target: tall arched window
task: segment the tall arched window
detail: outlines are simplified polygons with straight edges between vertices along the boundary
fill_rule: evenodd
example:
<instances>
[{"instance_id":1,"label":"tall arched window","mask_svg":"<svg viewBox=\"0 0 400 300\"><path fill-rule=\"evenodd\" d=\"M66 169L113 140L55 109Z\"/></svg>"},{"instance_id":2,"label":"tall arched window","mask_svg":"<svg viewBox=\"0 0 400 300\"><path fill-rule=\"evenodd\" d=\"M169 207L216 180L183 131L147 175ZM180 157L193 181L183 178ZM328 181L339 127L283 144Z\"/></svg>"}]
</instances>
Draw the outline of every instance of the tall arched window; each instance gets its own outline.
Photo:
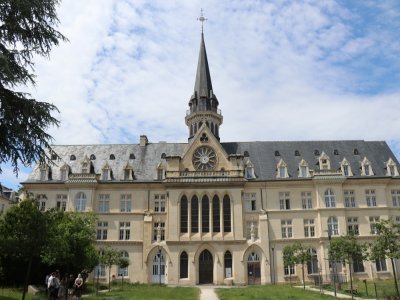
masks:
<instances>
[{"instance_id":1,"label":"tall arched window","mask_svg":"<svg viewBox=\"0 0 400 300\"><path fill-rule=\"evenodd\" d=\"M232 276L232 255L230 251L226 251L226 252L224 256L224 272L225 278L233 277Z\"/></svg>"},{"instance_id":2,"label":"tall arched window","mask_svg":"<svg viewBox=\"0 0 400 300\"><path fill-rule=\"evenodd\" d=\"M193 196L191 200L191 232L193 233L197 233L199 229L199 219L198 221L199 215L199 205L197 196Z\"/></svg>"},{"instance_id":3,"label":"tall arched window","mask_svg":"<svg viewBox=\"0 0 400 300\"><path fill-rule=\"evenodd\" d=\"M307 263L308 274L313 274L318 273L318 262L317 253L315 249L311 248L308 251L310 255L310 259Z\"/></svg>"},{"instance_id":4,"label":"tall arched window","mask_svg":"<svg viewBox=\"0 0 400 300\"><path fill-rule=\"evenodd\" d=\"M186 252L185 251L181 253L180 258L180 278L188 278L188 256Z\"/></svg>"},{"instance_id":5,"label":"tall arched window","mask_svg":"<svg viewBox=\"0 0 400 300\"><path fill-rule=\"evenodd\" d=\"M332 216L330 217L329 217L327 222L328 228L328 235L330 232L330 235L339 235L338 226L338 222L336 217Z\"/></svg>"},{"instance_id":6,"label":"tall arched window","mask_svg":"<svg viewBox=\"0 0 400 300\"><path fill-rule=\"evenodd\" d=\"M220 232L220 204L219 199L217 195L216 194L213 198L212 203L212 210L213 218L212 216L213 224L213 232Z\"/></svg>"},{"instance_id":7,"label":"tall arched window","mask_svg":"<svg viewBox=\"0 0 400 300\"><path fill-rule=\"evenodd\" d=\"M180 232L183 233L187 233L188 231L188 201L185 195L181 198L180 209Z\"/></svg>"},{"instance_id":8,"label":"tall arched window","mask_svg":"<svg viewBox=\"0 0 400 300\"><path fill-rule=\"evenodd\" d=\"M123 268L119 267L118 268L118 276L123 277L129 276L128 275L128 267ZM121 251L121 257L123 257L129 259L129 255L127 251Z\"/></svg>"},{"instance_id":9,"label":"tall arched window","mask_svg":"<svg viewBox=\"0 0 400 300\"><path fill-rule=\"evenodd\" d=\"M202 232L208 232L210 231L210 227L209 225L210 217L209 199L205 194L202 199Z\"/></svg>"},{"instance_id":10,"label":"tall arched window","mask_svg":"<svg viewBox=\"0 0 400 300\"><path fill-rule=\"evenodd\" d=\"M225 234L227 232L231 232L231 210L230 199L228 195L225 195L223 199L223 216L224 230Z\"/></svg>"},{"instance_id":11,"label":"tall arched window","mask_svg":"<svg viewBox=\"0 0 400 300\"><path fill-rule=\"evenodd\" d=\"M80 192L76 194L75 201L75 210L78 211L86 211L86 197L85 193L81 192Z\"/></svg>"},{"instance_id":12,"label":"tall arched window","mask_svg":"<svg viewBox=\"0 0 400 300\"><path fill-rule=\"evenodd\" d=\"M335 196L334 192L330 189L327 189L324 194L325 204L327 208L336 207L336 203Z\"/></svg>"}]
</instances>

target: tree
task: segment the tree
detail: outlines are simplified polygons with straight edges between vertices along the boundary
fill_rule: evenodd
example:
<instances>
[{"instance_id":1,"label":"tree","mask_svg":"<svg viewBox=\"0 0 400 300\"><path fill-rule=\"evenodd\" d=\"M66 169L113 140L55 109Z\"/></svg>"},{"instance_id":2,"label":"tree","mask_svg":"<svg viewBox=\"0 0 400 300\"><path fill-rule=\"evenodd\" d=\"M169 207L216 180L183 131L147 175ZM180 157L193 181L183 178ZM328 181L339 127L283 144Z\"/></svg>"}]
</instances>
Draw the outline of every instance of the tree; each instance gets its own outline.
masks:
<instances>
[{"instance_id":1,"label":"tree","mask_svg":"<svg viewBox=\"0 0 400 300\"><path fill-rule=\"evenodd\" d=\"M302 268L302 275L303 289L305 289L305 283L304 266L311 260L311 256L309 251L309 247L307 246L302 245L299 241L294 244L286 246L283 250L283 255L284 263L285 267L289 267L289 271L290 281L291 283L291 278L290 265L294 265L301 264Z\"/></svg>"},{"instance_id":2,"label":"tree","mask_svg":"<svg viewBox=\"0 0 400 300\"><path fill-rule=\"evenodd\" d=\"M91 213L67 212L53 210L48 212L50 220L51 226L49 230L48 242L42 254L42 260L45 264L62 268L69 273L77 273L86 269L90 271L95 267L98 261L98 253L95 247L96 216Z\"/></svg>"},{"instance_id":3,"label":"tree","mask_svg":"<svg viewBox=\"0 0 400 300\"><path fill-rule=\"evenodd\" d=\"M56 13L56 8L61 0L3 0L0 4L0 141L0 173L2 163L10 161L15 173L18 173L18 162L28 167L34 162L48 158L43 149L50 148L51 136L44 131L49 127L59 125L59 121L50 114L58 109L52 104L35 100L27 93L15 91L22 86L34 85L35 81L33 55L39 55L48 58L52 47L60 42L68 40L54 28L59 22Z\"/></svg>"},{"instance_id":4,"label":"tree","mask_svg":"<svg viewBox=\"0 0 400 300\"><path fill-rule=\"evenodd\" d=\"M352 269L353 262L358 261L363 261L365 258L366 249L366 245L359 243L353 234L349 234L351 235L341 236L331 240L329 248L329 254L333 262L343 261L349 265L350 286L351 292L353 290ZM351 294L352 300L354 295L352 292Z\"/></svg>"},{"instance_id":5,"label":"tree","mask_svg":"<svg viewBox=\"0 0 400 300\"><path fill-rule=\"evenodd\" d=\"M122 269L127 268L130 264L130 262L128 258L126 257L120 256L117 263L118 267ZM124 277L124 273L122 273L122 289L123 287Z\"/></svg>"},{"instance_id":6,"label":"tree","mask_svg":"<svg viewBox=\"0 0 400 300\"><path fill-rule=\"evenodd\" d=\"M382 259L390 259L392 267L393 273L394 282L397 296L400 298L400 294L398 285L396 277L396 269L394 265L395 264L394 259L400 259L400 224L397 224L391 219L387 220L382 220L374 225L378 233L379 233L374 243L372 244L370 249L371 251L369 256L371 260Z\"/></svg>"},{"instance_id":7,"label":"tree","mask_svg":"<svg viewBox=\"0 0 400 300\"><path fill-rule=\"evenodd\" d=\"M111 269L112 265L117 265L120 259L121 255L121 253L117 250L109 247L105 247L100 250L100 263L103 264L108 267L108 274L109 292L111 289Z\"/></svg>"},{"instance_id":8,"label":"tree","mask_svg":"<svg viewBox=\"0 0 400 300\"><path fill-rule=\"evenodd\" d=\"M291 266L295 266L296 265L296 261L294 253L295 253L295 249L294 245L288 245L284 247L283 252L283 259L284 267L287 267L289 271L289 280L291 285L291 277L292 273L291 270Z\"/></svg>"},{"instance_id":9,"label":"tree","mask_svg":"<svg viewBox=\"0 0 400 300\"><path fill-rule=\"evenodd\" d=\"M45 247L47 241L48 231L48 215L39 211L37 203L34 199L30 198L23 201L18 205L12 206L0 220L0 254L3 262L17 260L24 261L26 264L26 273L22 299L25 299L25 295L27 290L33 261L35 258L39 258Z\"/></svg>"}]
</instances>

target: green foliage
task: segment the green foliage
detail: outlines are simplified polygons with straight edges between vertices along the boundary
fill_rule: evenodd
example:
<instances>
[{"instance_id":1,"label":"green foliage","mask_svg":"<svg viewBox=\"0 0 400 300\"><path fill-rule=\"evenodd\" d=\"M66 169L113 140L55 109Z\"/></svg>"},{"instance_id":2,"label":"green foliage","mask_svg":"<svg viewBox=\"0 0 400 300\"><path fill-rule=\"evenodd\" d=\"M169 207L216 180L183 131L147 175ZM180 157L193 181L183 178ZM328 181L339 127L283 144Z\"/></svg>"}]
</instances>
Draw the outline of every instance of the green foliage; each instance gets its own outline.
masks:
<instances>
[{"instance_id":1,"label":"green foliage","mask_svg":"<svg viewBox=\"0 0 400 300\"><path fill-rule=\"evenodd\" d=\"M56 8L59 4L59 0L3 0L0 4L0 139L0 173L2 163L10 161L14 169L14 172L18 172L18 163L28 166L36 161L45 159L46 155L42 149L50 148L51 136L44 131L50 126L58 126L59 122L50 114L54 111L58 111L54 105L32 99L29 94L14 90L18 87L35 83L33 55L48 57L53 46L66 39L61 33L54 29L59 23L56 13Z\"/></svg>"},{"instance_id":2,"label":"green foliage","mask_svg":"<svg viewBox=\"0 0 400 300\"><path fill-rule=\"evenodd\" d=\"M354 235L345 235L347 236L342 236L332 239L330 243L329 250L330 258L335 261L343 261L350 264L354 261L361 261L365 259L366 245L358 242Z\"/></svg>"},{"instance_id":3,"label":"green foliage","mask_svg":"<svg viewBox=\"0 0 400 300\"><path fill-rule=\"evenodd\" d=\"M309 250L310 246L305 246L299 242L294 243L294 244L286 246L283 250L283 256L284 266L287 266L301 264L302 270L302 274L303 288L305 289L304 267L311 259L311 256Z\"/></svg>"},{"instance_id":4,"label":"green foliage","mask_svg":"<svg viewBox=\"0 0 400 300\"><path fill-rule=\"evenodd\" d=\"M92 270L98 264L98 255L95 246L95 232L96 216L91 213L63 212L53 210L49 212L52 226L49 229L49 239L45 250L42 254L42 259L44 263L62 268L69 272L76 273L80 272L84 269Z\"/></svg>"},{"instance_id":5,"label":"green foliage","mask_svg":"<svg viewBox=\"0 0 400 300\"><path fill-rule=\"evenodd\" d=\"M121 256L121 252L113 248L109 247L105 247L100 249L100 251L99 262L107 266L109 270L109 290L111 289L110 282L111 284L110 275L110 270L112 266L112 265L116 265L120 262Z\"/></svg>"}]
</instances>

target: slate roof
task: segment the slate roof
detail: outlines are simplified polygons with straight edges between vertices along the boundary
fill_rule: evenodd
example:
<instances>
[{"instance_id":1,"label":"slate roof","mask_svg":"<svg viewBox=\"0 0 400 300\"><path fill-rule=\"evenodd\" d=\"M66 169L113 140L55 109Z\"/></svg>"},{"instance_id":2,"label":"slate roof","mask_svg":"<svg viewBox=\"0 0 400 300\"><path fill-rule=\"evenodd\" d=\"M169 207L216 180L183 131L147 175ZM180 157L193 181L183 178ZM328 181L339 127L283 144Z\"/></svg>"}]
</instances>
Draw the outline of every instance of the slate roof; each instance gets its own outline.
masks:
<instances>
[{"instance_id":1,"label":"slate roof","mask_svg":"<svg viewBox=\"0 0 400 300\"><path fill-rule=\"evenodd\" d=\"M247 151L250 159L254 166L257 180L276 180L276 168L280 159L284 160L288 167L289 179L298 179L298 169L301 159L306 160L310 169L318 169L318 155L313 155L316 149L321 155L323 151L329 156L331 163L331 169L339 169L344 157L349 161L354 177L360 176L361 161L366 157L370 161L375 178L386 176L386 162L391 158L399 167L399 163L391 150L384 141L369 141L355 140L353 141L289 141L263 142L259 141L249 142L236 142L220 143L228 154L243 154ZM72 173L81 173L81 163L87 155L88 159L92 154L97 158L92 161L95 173L100 174L107 162L112 171L114 179L118 181L123 179L124 168L128 163L133 167L136 182L147 182L156 180L157 172L157 167L160 163L165 165L165 159L160 158L164 152L166 156L182 156L188 144L184 143L150 143L143 147L137 144L101 145L59 145L53 146L54 151L60 156L61 160L55 161L56 165L51 167L53 181L60 180L60 168L66 163L71 169ZM26 182L38 181L40 177L40 171L37 165L28 178ZM76 160L70 161L70 155L75 155ZM359 155L354 155L354 149L358 149ZM115 156L115 160L110 160L111 153ZM295 150L299 151L300 156L295 156ZM136 159L128 159L132 153ZM274 153L279 151L279 157ZM338 154L333 154L336 149Z\"/></svg>"},{"instance_id":2,"label":"slate roof","mask_svg":"<svg viewBox=\"0 0 400 300\"><path fill-rule=\"evenodd\" d=\"M201 37L201 41L199 55L197 70L196 74L195 85L194 89L195 95L191 96L193 97L197 94L198 97L210 97L212 93L210 92L213 90L212 85L208 62L205 45L204 40L204 36L202 32Z\"/></svg>"}]
</instances>

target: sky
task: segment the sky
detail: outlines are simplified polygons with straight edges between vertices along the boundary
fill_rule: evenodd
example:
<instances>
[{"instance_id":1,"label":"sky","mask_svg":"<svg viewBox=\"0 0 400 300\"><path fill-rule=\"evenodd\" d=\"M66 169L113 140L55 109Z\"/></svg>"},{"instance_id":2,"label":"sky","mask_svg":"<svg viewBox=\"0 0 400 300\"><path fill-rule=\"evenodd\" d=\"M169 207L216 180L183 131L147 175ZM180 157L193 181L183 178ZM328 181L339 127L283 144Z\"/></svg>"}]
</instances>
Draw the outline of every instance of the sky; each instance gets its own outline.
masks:
<instances>
[{"instance_id":1,"label":"sky","mask_svg":"<svg viewBox=\"0 0 400 300\"><path fill-rule=\"evenodd\" d=\"M60 24L58 28L70 41L53 48L50 59L35 57L36 86L26 88L37 99L55 104L61 112L54 115L62 122L58 128L48 128L56 144L139 144L139 135L146 134L150 142L187 142L188 132L184 119L193 90L201 36L200 9L204 9L204 35L214 92L218 99L224 119L220 132L221 142L240 141L346 140L385 140L399 160L400 156L400 0L327 1L314 1L168 0L63 0L58 9ZM26 178L31 168L21 168L17 178L9 165L2 165L1 184L16 189Z\"/></svg>"}]
</instances>

